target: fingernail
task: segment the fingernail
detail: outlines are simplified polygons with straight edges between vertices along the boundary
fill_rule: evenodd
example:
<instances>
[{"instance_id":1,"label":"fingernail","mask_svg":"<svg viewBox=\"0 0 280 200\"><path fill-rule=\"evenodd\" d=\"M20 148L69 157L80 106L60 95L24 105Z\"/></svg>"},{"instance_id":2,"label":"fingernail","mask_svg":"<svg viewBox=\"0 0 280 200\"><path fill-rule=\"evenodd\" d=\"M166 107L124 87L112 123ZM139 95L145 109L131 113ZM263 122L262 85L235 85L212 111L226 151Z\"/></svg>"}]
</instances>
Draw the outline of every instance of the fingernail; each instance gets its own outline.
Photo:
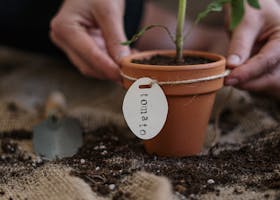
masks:
<instances>
[{"instance_id":1,"label":"fingernail","mask_svg":"<svg viewBox=\"0 0 280 200\"><path fill-rule=\"evenodd\" d=\"M126 51L122 51L117 55L116 60L118 62L124 57L128 56L129 54L130 56L130 51L128 50Z\"/></svg>"},{"instance_id":2,"label":"fingernail","mask_svg":"<svg viewBox=\"0 0 280 200\"><path fill-rule=\"evenodd\" d=\"M239 82L239 80L235 78L230 78L225 80L225 84L228 85L233 86L238 84Z\"/></svg>"},{"instance_id":3,"label":"fingernail","mask_svg":"<svg viewBox=\"0 0 280 200\"><path fill-rule=\"evenodd\" d=\"M241 59L238 55L232 54L234 55L230 55L227 60L228 65L230 65L237 66L241 64Z\"/></svg>"}]
</instances>

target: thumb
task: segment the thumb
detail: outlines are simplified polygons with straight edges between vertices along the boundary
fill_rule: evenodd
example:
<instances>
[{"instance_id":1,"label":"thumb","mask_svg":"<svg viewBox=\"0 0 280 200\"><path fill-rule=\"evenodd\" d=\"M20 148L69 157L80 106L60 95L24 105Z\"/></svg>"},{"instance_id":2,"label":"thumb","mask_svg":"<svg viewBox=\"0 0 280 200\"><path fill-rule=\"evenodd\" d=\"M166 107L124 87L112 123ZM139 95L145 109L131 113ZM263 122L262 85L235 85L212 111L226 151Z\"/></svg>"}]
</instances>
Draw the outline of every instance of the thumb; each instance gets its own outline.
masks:
<instances>
[{"instance_id":1,"label":"thumb","mask_svg":"<svg viewBox=\"0 0 280 200\"><path fill-rule=\"evenodd\" d=\"M232 35L228 52L227 65L230 67L234 67L238 66L242 64L250 57L251 53L252 50L257 37L260 30L260 28L253 24L249 22L243 21L234 31Z\"/></svg>"},{"instance_id":2,"label":"thumb","mask_svg":"<svg viewBox=\"0 0 280 200\"><path fill-rule=\"evenodd\" d=\"M102 31L103 36L106 44L106 47L110 55L116 63L120 63L119 62L121 58L130 54L130 50L128 46L125 46L121 44L123 42L127 40L125 34L123 22L123 18L121 17L115 17L118 15L112 15L113 11L112 13L101 20L99 21L101 22L99 25Z\"/></svg>"}]
</instances>

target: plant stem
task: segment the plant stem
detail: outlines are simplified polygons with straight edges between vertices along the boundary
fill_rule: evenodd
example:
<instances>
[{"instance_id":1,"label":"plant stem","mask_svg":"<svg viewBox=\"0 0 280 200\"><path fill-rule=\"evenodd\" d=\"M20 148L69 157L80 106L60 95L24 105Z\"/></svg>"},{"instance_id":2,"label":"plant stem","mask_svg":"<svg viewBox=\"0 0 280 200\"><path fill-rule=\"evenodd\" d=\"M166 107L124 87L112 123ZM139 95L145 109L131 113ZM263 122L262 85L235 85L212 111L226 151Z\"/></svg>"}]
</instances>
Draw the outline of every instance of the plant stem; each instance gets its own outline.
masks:
<instances>
[{"instance_id":1,"label":"plant stem","mask_svg":"<svg viewBox=\"0 0 280 200\"><path fill-rule=\"evenodd\" d=\"M187 4L187 0L179 0L179 4L178 13L177 22L176 39L176 60L178 63L182 63L184 60L183 55L184 37L184 28L186 13Z\"/></svg>"}]
</instances>

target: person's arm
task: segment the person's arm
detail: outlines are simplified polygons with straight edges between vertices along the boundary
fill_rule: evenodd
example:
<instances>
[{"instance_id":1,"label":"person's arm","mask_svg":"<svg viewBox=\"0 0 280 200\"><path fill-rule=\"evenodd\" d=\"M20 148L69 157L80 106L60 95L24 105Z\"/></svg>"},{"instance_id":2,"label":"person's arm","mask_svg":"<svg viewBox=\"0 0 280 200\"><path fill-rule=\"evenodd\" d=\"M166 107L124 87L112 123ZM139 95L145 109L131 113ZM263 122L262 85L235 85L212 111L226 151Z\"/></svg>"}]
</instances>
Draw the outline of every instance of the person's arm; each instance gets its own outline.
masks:
<instances>
[{"instance_id":1,"label":"person's arm","mask_svg":"<svg viewBox=\"0 0 280 200\"><path fill-rule=\"evenodd\" d=\"M232 34L231 42L229 50L228 64L233 70L230 76L226 78L225 84L238 87L242 89L258 92L262 92L270 94L280 98L280 8L279 1L269 0L260 0L261 6L261 10L256 10L250 7L246 7L246 12L245 17L239 26L234 31Z\"/></svg>"},{"instance_id":2,"label":"person's arm","mask_svg":"<svg viewBox=\"0 0 280 200\"><path fill-rule=\"evenodd\" d=\"M130 52L129 48L121 45L121 42L126 41L123 24L124 7L125 1L121 0L65 0L62 7L51 23L51 37L54 43L62 49L67 54L69 58L78 68L81 72L87 76L94 77L101 79L110 79L116 81L120 81L120 76L118 63L121 57L129 54Z\"/></svg>"}]
</instances>

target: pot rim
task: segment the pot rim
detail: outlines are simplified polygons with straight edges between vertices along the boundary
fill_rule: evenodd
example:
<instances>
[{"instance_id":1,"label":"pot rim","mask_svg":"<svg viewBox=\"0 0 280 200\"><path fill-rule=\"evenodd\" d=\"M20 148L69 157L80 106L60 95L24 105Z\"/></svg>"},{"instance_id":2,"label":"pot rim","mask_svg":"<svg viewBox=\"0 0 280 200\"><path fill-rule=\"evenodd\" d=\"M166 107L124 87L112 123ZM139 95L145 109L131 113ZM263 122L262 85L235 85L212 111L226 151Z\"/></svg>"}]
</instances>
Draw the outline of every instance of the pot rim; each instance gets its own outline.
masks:
<instances>
[{"instance_id":1,"label":"pot rim","mask_svg":"<svg viewBox=\"0 0 280 200\"><path fill-rule=\"evenodd\" d=\"M142 64L132 63L131 60L135 59L139 59L159 54L162 55L175 55L177 51L173 50L152 50L148 51L145 51L133 54L129 56L125 57L121 60L121 66L128 66L128 64L130 68L139 69L153 70L164 71L171 71L190 70L194 70L205 69L214 68L221 65L224 65L226 62L224 57L218 54L200 51L186 50L183 51L183 54L186 55L197 56L213 60L213 62L204 64L186 65L175 66L169 65L152 65Z\"/></svg>"}]
</instances>

